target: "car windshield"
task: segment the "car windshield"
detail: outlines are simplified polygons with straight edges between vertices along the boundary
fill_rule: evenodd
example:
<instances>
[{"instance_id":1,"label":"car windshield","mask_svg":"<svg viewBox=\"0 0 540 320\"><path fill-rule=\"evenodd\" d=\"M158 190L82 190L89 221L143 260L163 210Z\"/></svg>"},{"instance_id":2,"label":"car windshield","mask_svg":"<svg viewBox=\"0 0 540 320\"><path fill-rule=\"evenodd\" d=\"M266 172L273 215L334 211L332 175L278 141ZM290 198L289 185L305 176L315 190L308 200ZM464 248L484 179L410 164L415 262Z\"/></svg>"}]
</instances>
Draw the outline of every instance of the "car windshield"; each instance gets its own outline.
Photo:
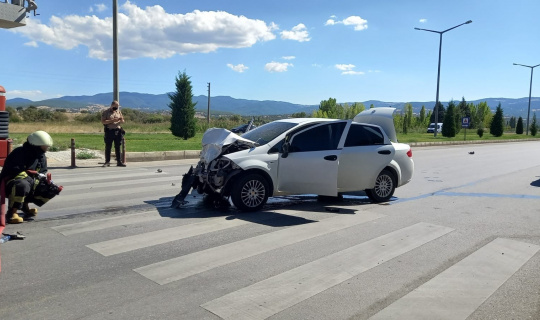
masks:
<instances>
[{"instance_id":1,"label":"car windshield","mask_svg":"<svg viewBox=\"0 0 540 320\"><path fill-rule=\"evenodd\" d=\"M255 142L259 145L263 145L268 143L274 139L281 134L294 127L298 125L297 123L283 122L271 122L240 135L244 138Z\"/></svg>"}]
</instances>

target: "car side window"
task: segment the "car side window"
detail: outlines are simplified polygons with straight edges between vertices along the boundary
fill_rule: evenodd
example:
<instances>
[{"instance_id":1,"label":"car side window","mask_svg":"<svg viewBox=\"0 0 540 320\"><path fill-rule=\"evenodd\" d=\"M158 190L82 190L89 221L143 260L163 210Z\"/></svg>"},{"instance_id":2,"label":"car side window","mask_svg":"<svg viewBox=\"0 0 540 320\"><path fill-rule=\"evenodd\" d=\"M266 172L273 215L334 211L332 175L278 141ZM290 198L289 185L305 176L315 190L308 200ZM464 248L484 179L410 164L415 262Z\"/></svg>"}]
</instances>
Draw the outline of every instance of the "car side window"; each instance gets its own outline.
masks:
<instances>
[{"instance_id":1,"label":"car side window","mask_svg":"<svg viewBox=\"0 0 540 320\"><path fill-rule=\"evenodd\" d=\"M346 126L346 122L332 122L334 123L325 124L309 129L294 136L291 142L289 152L303 152L327 150L333 150L337 149L341 137Z\"/></svg>"},{"instance_id":2,"label":"car side window","mask_svg":"<svg viewBox=\"0 0 540 320\"><path fill-rule=\"evenodd\" d=\"M353 123L350 128L346 139L344 147L350 147L372 145L380 145L384 144L384 136L379 127L367 126L361 124L357 124Z\"/></svg>"}]
</instances>

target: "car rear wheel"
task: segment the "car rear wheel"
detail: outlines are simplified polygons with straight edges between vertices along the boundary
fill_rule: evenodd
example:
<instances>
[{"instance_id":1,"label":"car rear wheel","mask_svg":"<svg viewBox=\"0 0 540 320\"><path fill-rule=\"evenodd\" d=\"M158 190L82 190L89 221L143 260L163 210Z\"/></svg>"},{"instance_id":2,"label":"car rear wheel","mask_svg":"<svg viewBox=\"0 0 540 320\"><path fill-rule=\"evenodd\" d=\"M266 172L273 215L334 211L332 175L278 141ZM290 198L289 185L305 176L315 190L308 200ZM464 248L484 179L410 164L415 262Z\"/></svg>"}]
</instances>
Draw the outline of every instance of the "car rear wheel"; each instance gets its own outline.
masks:
<instances>
[{"instance_id":1,"label":"car rear wheel","mask_svg":"<svg viewBox=\"0 0 540 320\"><path fill-rule=\"evenodd\" d=\"M371 189L364 190L371 201L376 203L389 201L392 196L395 190L396 184L395 179L393 175L390 171L386 170L382 170L379 174L376 180L375 187Z\"/></svg>"},{"instance_id":2,"label":"car rear wheel","mask_svg":"<svg viewBox=\"0 0 540 320\"><path fill-rule=\"evenodd\" d=\"M235 182L231 194L231 198L234 205L241 211L256 211L262 208L268 199L269 193L269 185L265 178L258 174L254 173L251 173L240 176Z\"/></svg>"}]
</instances>

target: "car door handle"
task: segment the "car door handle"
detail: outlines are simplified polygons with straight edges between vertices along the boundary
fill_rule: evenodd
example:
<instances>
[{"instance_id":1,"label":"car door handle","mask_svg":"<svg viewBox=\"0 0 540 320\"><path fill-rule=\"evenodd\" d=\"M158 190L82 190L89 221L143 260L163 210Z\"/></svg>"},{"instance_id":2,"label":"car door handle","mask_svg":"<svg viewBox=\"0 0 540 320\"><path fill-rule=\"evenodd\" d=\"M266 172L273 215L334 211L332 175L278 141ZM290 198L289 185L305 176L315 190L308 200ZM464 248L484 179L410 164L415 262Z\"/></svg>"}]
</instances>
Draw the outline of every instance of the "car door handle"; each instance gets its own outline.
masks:
<instances>
[{"instance_id":1,"label":"car door handle","mask_svg":"<svg viewBox=\"0 0 540 320\"><path fill-rule=\"evenodd\" d=\"M336 156L338 155L328 155L330 156L325 156L324 159L330 161L336 161L338 157Z\"/></svg>"},{"instance_id":2,"label":"car door handle","mask_svg":"<svg viewBox=\"0 0 540 320\"><path fill-rule=\"evenodd\" d=\"M382 150L377 152L380 154L382 154L386 155L391 154L391 151L389 150Z\"/></svg>"}]
</instances>

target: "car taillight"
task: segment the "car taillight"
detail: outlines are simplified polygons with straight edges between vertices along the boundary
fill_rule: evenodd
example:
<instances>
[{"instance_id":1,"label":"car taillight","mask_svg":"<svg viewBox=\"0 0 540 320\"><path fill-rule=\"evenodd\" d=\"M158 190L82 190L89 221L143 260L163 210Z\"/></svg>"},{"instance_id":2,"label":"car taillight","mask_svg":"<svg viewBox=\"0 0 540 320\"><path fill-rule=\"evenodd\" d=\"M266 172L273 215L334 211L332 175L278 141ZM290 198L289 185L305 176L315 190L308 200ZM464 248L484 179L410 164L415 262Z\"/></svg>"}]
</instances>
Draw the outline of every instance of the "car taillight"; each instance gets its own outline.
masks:
<instances>
[{"instance_id":1,"label":"car taillight","mask_svg":"<svg viewBox=\"0 0 540 320\"><path fill-rule=\"evenodd\" d=\"M409 149L407 153L406 153L408 157L412 158L412 149Z\"/></svg>"}]
</instances>

